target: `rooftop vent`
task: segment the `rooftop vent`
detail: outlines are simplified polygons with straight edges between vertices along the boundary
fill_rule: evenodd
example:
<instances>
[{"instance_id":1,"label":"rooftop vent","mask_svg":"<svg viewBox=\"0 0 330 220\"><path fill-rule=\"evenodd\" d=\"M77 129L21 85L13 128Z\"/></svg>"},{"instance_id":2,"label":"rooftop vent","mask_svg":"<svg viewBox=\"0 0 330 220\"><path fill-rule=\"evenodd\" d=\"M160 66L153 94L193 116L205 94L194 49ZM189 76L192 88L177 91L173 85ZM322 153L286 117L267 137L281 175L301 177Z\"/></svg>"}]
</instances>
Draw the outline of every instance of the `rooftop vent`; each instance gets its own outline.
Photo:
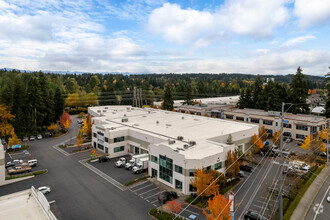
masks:
<instances>
[{"instance_id":1,"label":"rooftop vent","mask_svg":"<svg viewBox=\"0 0 330 220\"><path fill-rule=\"evenodd\" d=\"M144 117L148 117L145 115L141 116Z\"/></svg>"},{"instance_id":2,"label":"rooftop vent","mask_svg":"<svg viewBox=\"0 0 330 220\"><path fill-rule=\"evenodd\" d=\"M97 110L98 113L101 113L101 110Z\"/></svg>"},{"instance_id":3,"label":"rooftop vent","mask_svg":"<svg viewBox=\"0 0 330 220\"><path fill-rule=\"evenodd\" d=\"M127 107L126 110L130 110L130 107Z\"/></svg>"},{"instance_id":4,"label":"rooftop vent","mask_svg":"<svg viewBox=\"0 0 330 220\"><path fill-rule=\"evenodd\" d=\"M106 110L103 110L103 112L106 112Z\"/></svg>"},{"instance_id":5,"label":"rooftop vent","mask_svg":"<svg viewBox=\"0 0 330 220\"><path fill-rule=\"evenodd\" d=\"M116 112L112 112L112 114L116 114Z\"/></svg>"},{"instance_id":6,"label":"rooftop vent","mask_svg":"<svg viewBox=\"0 0 330 220\"><path fill-rule=\"evenodd\" d=\"M152 111L148 111L149 115L151 112Z\"/></svg>"},{"instance_id":7,"label":"rooftop vent","mask_svg":"<svg viewBox=\"0 0 330 220\"><path fill-rule=\"evenodd\" d=\"M189 147L188 143L187 145L186 143L184 146L184 149L188 149Z\"/></svg>"},{"instance_id":8,"label":"rooftop vent","mask_svg":"<svg viewBox=\"0 0 330 220\"><path fill-rule=\"evenodd\" d=\"M169 140L168 143L170 144L174 144L175 142L175 140Z\"/></svg>"},{"instance_id":9,"label":"rooftop vent","mask_svg":"<svg viewBox=\"0 0 330 220\"><path fill-rule=\"evenodd\" d=\"M159 124L159 121L156 121L156 124Z\"/></svg>"},{"instance_id":10,"label":"rooftop vent","mask_svg":"<svg viewBox=\"0 0 330 220\"><path fill-rule=\"evenodd\" d=\"M189 144L192 146L196 145L196 142L194 141L189 141Z\"/></svg>"},{"instance_id":11,"label":"rooftop vent","mask_svg":"<svg viewBox=\"0 0 330 220\"><path fill-rule=\"evenodd\" d=\"M167 127L168 125L168 127L172 125L170 124L166 124Z\"/></svg>"},{"instance_id":12,"label":"rooftop vent","mask_svg":"<svg viewBox=\"0 0 330 220\"><path fill-rule=\"evenodd\" d=\"M115 127L111 127L111 128L108 129L110 130L115 130L116 128Z\"/></svg>"},{"instance_id":13,"label":"rooftop vent","mask_svg":"<svg viewBox=\"0 0 330 220\"><path fill-rule=\"evenodd\" d=\"M181 118L184 119L184 117Z\"/></svg>"},{"instance_id":14,"label":"rooftop vent","mask_svg":"<svg viewBox=\"0 0 330 220\"><path fill-rule=\"evenodd\" d=\"M139 124L133 124L133 126L139 126Z\"/></svg>"},{"instance_id":15,"label":"rooftop vent","mask_svg":"<svg viewBox=\"0 0 330 220\"><path fill-rule=\"evenodd\" d=\"M178 150L174 150L174 152L180 152Z\"/></svg>"},{"instance_id":16,"label":"rooftop vent","mask_svg":"<svg viewBox=\"0 0 330 220\"><path fill-rule=\"evenodd\" d=\"M124 114L124 117L126 117L126 114Z\"/></svg>"},{"instance_id":17,"label":"rooftop vent","mask_svg":"<svg viewBox=\"0 0 330 220\"><path fill-rule=\"evenodd\" d=\"M128 122L128 118L122 118L122 122Z\"/></svg>"},{"instance_id":18,"label":"rooftop vent","mask_svg":"<svg viewBox=\"0 0 330 220\"><path fill-rule=\"evenodd\" d=\"M183 140L183 136L178 136L177 139L181 141Z\"/></svg>"},{"instance_id":19,"label":"rooftop vent","mask_svg":"<svg viewBox=\"0 0 330 220\"><path fill-rule=\"evenodd\" d=\"M108 107L105 107L105 109L108 109Z\"/></svg>"}]
</instances>

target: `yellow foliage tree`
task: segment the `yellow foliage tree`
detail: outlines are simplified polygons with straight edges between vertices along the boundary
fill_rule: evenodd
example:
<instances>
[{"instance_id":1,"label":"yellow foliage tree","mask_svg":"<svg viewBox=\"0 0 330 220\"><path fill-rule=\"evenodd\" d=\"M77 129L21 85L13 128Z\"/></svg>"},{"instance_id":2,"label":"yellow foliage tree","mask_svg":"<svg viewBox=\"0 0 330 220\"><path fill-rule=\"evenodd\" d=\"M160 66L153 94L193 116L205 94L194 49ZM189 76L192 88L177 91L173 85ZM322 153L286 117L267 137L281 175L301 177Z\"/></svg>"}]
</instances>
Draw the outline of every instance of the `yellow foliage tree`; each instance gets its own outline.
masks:
<instances>
[{"instance_id":1,"label":"yellow foliage tree","mask_svg":"<svg viewBox=\"0 0 330 220\"><path fill-rule=\"evenodd\" d=\"M310 136L305 136L305 140L304 141L301 145L301 148L305 149L309 149L311 145L311 141L312 137Z\"/></svg>"},{"instance_id":2,"label":"yellow foliage tree","mask_svg":"<svg viewBox=\"0 0 330 220\"><path fill-rule=\"evenodd\" d=\"M280 145L280 141L281 131L280 129L279 131L275 132L272 140L274 145L279 146Z\"/></svg>"},{"instance_id":3,"label":"yellow foliage tree","mask_svg":"<svg viewBox=\"0 0 330 220\"><path fill-rule=\"evenodd\" d=\"M268 137L266 130L264 126L262 126L259 131L259 136L262 141L266 141L267 139L267 135Z\"/></svg>"},{"instance_id":4,"label":"yellow foliage tree","mask_svg":"<svg viewBox=\"0 0 330 220\"><path fill-rule=\"evenodd\" d=\"M13 136L10 138L9 139L8 145L10 146L20 144L21 143L21 139L20 141L15 133L11 135Z\"/></svg>"},{"instance_id":5,"label":"yellow foliage tree","mask_svg":"<svg viewBox=\"0 0 330 220\"><path fill-rule=\"evenodd\" d=\"M6 138L14 133L14 128L11 123L14 121L15 117L16 116L12 115L10 110L9 107L5 106L1 104L0 105L0 136L2 136Z\"/></svg>"},{"instance_id":6,"label":"yellow foliage tree","mask_svg":"<svg viewBox=\"0 0 330 220\"><path fill-rule=\"evenodd\" d=\"M83 130L84 129L80 128L78 133L77 136L77 140L76 144L77 146L81 146L83 143Z\"/></svg>"},{"instance_id":7,"label":"yellow foliage tree","mask_svg":"<svg viewBox=\"0 0 330 220\"><path fill-rule=\"evenodd\" d=\"M60 125L56 123L53 123L47 127L48 130L53 132L57 134L59 130L60 126Z\"/></svg>"},{"instance_id":8,"label":"yellow foliage tree","mask_svg":"<svg viewBox=\"0 0 330 220\"><path fill-rule=\"evenodd\" d=\"M203 213L206 215L207 219L208 220L217 220L215 219L222 220L228 220L232 219L231 215L230 214L230 209L231 203L232 201L229 202L225 197L218 193L216 193L216 194L213 198L213 199L210 198L209 197L207 210L209 210L210 214L207 213L206 210L203 209Z\"/></svg>"},{"instance_id":9,"label":"yellow foliage tree","mask_svg":"<svg viewBox=\"0 0 330 220\"><path fill-rule=\"evenodd\" d=\"M253 147L258 150L262 149L264 146L264 145L260 138L259 138L255 133L252 137L250 142Z\"/></svg>"},{"instance_id":10,"label":"yellow foliage tree","mask_svg":"<svg viewBox=\"0 0 330 220\"><path fill-rule=\"evenodd\" d=\"M219 186L217 182L215 182L212 184L211 184L214 180L214 179L213 175L207 172L203 169L200 169L195 171L194 176L196 178L191 179L191 183L196 189L195 191L197 195L201 196L202 197L208 197L214 195L219 190Z\"/></svg>"},{"instance_id":11,"label":"yellow foliage tree","mask_svg":"<svg viewBox=\"0 0 330 220\"><path fill-rule=\"evenodd\" d=\"M89 113L86 118L84 120L83 126L83 130L86 134L87 138L89 139L91 138L92 130L92 125L93 125L91 121L91 117Z\"/></svg>"},{"instance_id":12,"label":"yellow foliage tree","mask_svg":"<svg viewBox=\"0 0 330 220\"><path fill-rule=\"evenodd\" d=\"M71 93L73 94L69 94L65 101L65 103L66 105L71 107L75 107L79 106L80 100L79 94L77 93Z\"/></svg>"}]
</instances>

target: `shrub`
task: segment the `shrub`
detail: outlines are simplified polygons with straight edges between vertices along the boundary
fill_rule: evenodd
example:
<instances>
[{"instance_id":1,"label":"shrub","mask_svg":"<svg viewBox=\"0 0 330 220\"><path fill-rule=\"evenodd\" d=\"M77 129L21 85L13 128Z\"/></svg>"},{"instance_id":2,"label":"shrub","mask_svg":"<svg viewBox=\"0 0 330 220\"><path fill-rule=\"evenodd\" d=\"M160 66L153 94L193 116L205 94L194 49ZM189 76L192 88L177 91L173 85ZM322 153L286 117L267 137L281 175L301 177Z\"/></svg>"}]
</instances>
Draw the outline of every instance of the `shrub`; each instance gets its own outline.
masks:
<instances>
[{"instance_id":1,"label":"shrub","mask_svg":"<svg viewBox=\"0 0 330 220\"><path fill-rule=\"evenodd\" d=\"M174 219L176 215L168 213L164 211L159 210L155 208L154 208L149 211L149 214L155 217L160 220L170 220ZM184 219L180 217L179 217L175 219L182 220Z\"/></svg>"}]
</instances>

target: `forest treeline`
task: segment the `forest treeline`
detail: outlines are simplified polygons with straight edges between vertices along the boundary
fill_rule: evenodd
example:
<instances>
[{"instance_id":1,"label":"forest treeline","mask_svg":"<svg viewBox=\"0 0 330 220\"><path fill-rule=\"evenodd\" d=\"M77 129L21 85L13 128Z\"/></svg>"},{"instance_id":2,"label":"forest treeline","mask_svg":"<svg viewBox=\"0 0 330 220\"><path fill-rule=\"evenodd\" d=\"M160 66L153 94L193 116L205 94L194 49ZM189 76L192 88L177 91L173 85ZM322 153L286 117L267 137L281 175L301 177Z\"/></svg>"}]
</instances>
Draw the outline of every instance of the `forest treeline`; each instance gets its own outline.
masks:
<instances>
[{"instance_id":1,"label":"forest treeline","mask_svg":"<svg viewBox=\"0 0 330 220\"><path fill-rule=\"evenodd\" d=\"M259 88L267 78L274 78L275 84L268 84L263 88L271 94L277 91L284 92L279 97L272 100L281 100L289 93L286 93L292 82L293 75L279 76L274 76L270 75L257 77L256 75L236 74L138 74L134 75L116 74L66 74L35 72L23 72L16 70L12 70L0 69L0 104L9 108L11 113L15 116L13 123L16 133L20 136L34 134L58 120L64 110L65 106L73 108L93 106L94 105L116 104L132 105L134 87L141 88L143 105L152 105L153 102L163 100L165 95L165 89L170 90L171 99L177 99L188 100L209 97L236 95L243 94L247 101L240 106L250 107L249 98L249 91L257 81ZM324 77L314 76L305 76L306 89L325 89L325 84ZM275 108L277 110L278 106L272 107L273 101L259 107L267 106L267 109ZM257 97L251 93L254 100Z\"/></svg>"}]
</instances>

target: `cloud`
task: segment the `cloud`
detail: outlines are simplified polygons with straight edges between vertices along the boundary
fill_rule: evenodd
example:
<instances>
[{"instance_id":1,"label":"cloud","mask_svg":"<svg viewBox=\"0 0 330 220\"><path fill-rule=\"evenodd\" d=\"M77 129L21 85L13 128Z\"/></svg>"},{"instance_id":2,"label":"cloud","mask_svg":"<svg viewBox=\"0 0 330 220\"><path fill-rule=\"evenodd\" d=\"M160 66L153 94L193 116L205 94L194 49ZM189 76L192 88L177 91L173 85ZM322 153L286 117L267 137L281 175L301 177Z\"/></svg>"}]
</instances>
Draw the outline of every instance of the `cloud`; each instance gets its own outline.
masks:
<instances>
[{"instance_id":1,"label":"cloud","mask_svg":"<svg viewBox=\"0 0 330 220\"><path fill-rule=\"evenodd\" d=\"M294 9L294 14L297 16L300 27L304 28L309 27L313 25L319 25L326 24L330 22L330 1L328 0L295 0Z\"/></svg>"},{"instance_id":2,"label":"cloud","mask_svg":"<svg viewBox=\"0 0 330 220\"><path fill-rule=\"evenodd\" d=\"M280 47L292 47L298 44L304 43L306 41L310 39L315 39L315 36L311 35L304 35L306 36L302 36L291 39L283 43Z\"/></svg>"},{"instance_id":3,"label":"cloud","mask_svg":"<svg viewBox=\"0 0 330 220\"><path fill-rule=\"evenodd\" d=\"M179 5L175 4L165 3L162 7L154 9L148 18L147 29L152 33L160 36L167 41L181 44L185 44L197 42L197 44L207 44L206 41L212 42L221 40L230 34L247 35L256 38L262 38L270 36L274 28L284 23L289 18L289 14L285 4L288 0L251 0L247 1L239 0L227 1L214 12L194 10L190 8L182 9Z\"/></svg>"}]
</instances>

